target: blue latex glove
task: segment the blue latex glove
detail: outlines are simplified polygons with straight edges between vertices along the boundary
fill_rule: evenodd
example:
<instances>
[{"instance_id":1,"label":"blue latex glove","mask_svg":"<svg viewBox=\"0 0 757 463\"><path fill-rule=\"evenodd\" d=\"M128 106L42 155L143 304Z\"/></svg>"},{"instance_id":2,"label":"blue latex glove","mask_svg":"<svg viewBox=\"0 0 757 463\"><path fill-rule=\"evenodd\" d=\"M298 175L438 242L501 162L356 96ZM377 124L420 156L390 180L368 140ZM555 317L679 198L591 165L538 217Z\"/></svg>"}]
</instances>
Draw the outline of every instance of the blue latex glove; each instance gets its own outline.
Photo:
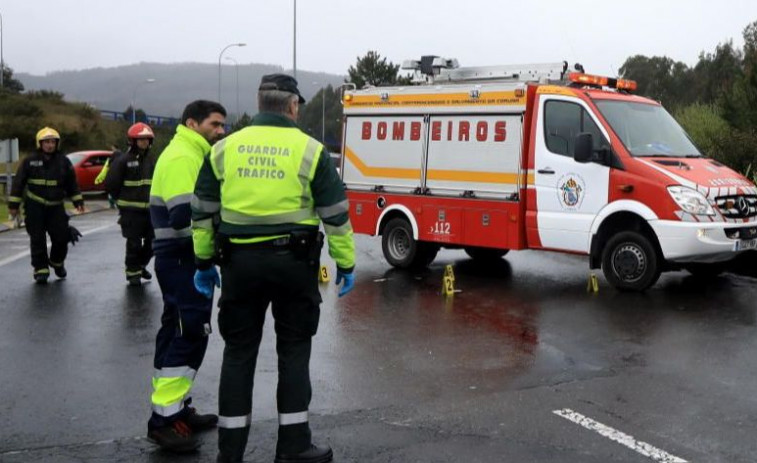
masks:
<instances>
[{"instance_id":1,"label":"blue latex glove","mask_svg":"<svg viewBox=\"0 0 757 463\"><path fill-rule=\"evenodd\" d=\"M344 273L337 269L336 283L338 287L344 280L344 284L341 288L338 293L338 297L342 297L351 291L354 287L354 273Z\"/></svg>"},{"instance_id":2,"label":"blue latex glove","mask_svg":"<svg viewBox=\"0 0 757 463\"><path fill-rule=\"evenodd\" d=\"M194 277L194 285L196 290L211 300L213 296L213 287L220 287L220 277L214 265L209 268L204 270L196 270Z\"/></svg>"}]
</instances>

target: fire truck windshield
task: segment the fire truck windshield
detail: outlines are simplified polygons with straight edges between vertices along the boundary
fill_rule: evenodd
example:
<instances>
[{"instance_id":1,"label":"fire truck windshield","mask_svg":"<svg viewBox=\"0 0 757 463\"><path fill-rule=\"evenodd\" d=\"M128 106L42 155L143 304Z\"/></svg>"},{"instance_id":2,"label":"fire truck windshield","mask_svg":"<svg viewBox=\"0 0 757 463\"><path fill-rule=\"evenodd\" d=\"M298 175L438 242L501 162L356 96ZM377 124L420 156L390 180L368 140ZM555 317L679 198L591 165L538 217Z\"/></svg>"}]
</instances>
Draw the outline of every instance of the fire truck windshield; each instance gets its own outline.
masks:
<instances>
[{"instance_id":1,"label":"fire truck windshield","mask_svg":"<svg viewBox=\"0 0 757 463\"><path fill-rule=\"evenodd\" d=\"M675 120L662 106L642 103L613 100L595 100L596 105L631 155L641 157L648 156L671 157L698 157L703 156L682 128Z\"/></svg>"}]
</instances>

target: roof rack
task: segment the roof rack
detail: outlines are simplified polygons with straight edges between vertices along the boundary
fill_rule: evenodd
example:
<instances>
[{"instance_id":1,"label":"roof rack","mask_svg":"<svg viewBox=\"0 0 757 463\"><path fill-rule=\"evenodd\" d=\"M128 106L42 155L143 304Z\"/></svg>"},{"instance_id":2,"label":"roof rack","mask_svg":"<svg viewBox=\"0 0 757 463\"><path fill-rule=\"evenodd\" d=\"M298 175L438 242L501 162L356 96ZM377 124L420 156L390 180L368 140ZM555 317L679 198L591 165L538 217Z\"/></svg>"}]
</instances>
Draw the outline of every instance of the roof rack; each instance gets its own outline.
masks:
<instances>
[{"instance_id":1,"label":"roof rack","mask_svg":"<svg viewBox=\"0 0 757 463\"><path fill-rule=\"evenodd\" d=\"M485 82L489 81L536 82L544 83L564 80L568 67L567 61L556 63L513 65L505 65L474 67L459 67L457 59L449 59L436 56L424 56L419 60L407 60L403 62L402 69L415 71L411 82L421 84L433 84L439 82Z\"/></svg>"}]
</instances>

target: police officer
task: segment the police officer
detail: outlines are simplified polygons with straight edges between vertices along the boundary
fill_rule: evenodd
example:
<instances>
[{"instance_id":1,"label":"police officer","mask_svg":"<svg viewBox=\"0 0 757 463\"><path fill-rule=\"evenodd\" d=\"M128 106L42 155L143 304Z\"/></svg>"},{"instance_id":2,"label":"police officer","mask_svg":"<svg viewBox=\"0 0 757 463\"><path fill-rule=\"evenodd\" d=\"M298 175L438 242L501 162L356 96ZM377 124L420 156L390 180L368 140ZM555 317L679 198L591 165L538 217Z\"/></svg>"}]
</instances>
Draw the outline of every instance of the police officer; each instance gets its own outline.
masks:
<instances>
[{"instance_id":1,"label":"police officer","mask_svg":"<svg viewBox=\"0 0 757 463\"><path fill-rule=\"evenodd\" d=\"M172 140L161 154L155 168L150 194L150 209L154 234L155 271L163 296L164 306L160 329L157 334L154 367L151 417L148 423L148 437L166 450L177 452L191 451L200 446L193 433L216 426L218 415L200 415L189 405L195 376L203 360L207 347L213 301L200 293L194 288L193 277L196 270L192 240L190 203L199 171L205 154L210 151L211 145L223 136L226 111L220 104L210 101L198 100L187 105Z\"/></svg>"},{"instance_id":2,"label":"police officer","mask_svg":"<svg viewBox=\"0 0 757 463\"><path fill-rule=\"evenodd\" d=\"M9 212L14 219L18 215L20 203L24 201L26 230L30 237L31 261L34 270L33 277L37 283L46 283L49 276L49 266L52 266L57 277L62 279L68 276L64 264L71 235L68 216L63 205L64 198L70 197L79 213L84 211L83 199L80 193L72 163L60 150L60 134L50 127L44 127L36 133L36 143L37 151L23 160L18 167L9 202ZM48 258L46 234L49 234L52 244Z\"/></svg>"},{"instance_id":3,"label":"police officer","mask_svg":"<svg viewBox=\"0 0 757 463\"><path fill-rule=\"evenodd\" d=\"M354 249L353 234L348 214L349 208L342 184L324 146L301 131L296 124L300 104L304 103L294 78L281 74L263 76L258 95L259 112L248 127L217 143L205 159L199 175L192 204L194 248L199 269L195 275L195 286L209 297L220 279L212 263L220 263L223 279L218 326L225 343L219 393L219 461L242 461L251 422L252 389L257 356L267 307L272 305L279 362L277 398L279 423L275 462L328 462L332 460L332 449L312 444L308 417L311 389L309 374L311 339L318 327L321 298L317 282L323 235L318 232L319 222L323 222L328 238L330 255L337 263L337 284L345 281L338 295L343 296L353 288Z\"/></svg>"},{"instance_id":4,"label":"police officer","mask_svg":"<svg viewBox=\"0 0 757 463\"><path fill-rule=\"evenodd\" d=\"M149 280L153 277L146 267L152 257L152 248L153 232L150 219L149 205L150 187L155 161L149 151L155 136L152 130L146 123L139 122L131 126L127 132L129 147L126 153L112 155L110 166L105 179L106 190L116 201L119 211L122 234L126 240L125 273L129 285L136 286L141 285L141 279Z\"/></svg>"}]
</instances>

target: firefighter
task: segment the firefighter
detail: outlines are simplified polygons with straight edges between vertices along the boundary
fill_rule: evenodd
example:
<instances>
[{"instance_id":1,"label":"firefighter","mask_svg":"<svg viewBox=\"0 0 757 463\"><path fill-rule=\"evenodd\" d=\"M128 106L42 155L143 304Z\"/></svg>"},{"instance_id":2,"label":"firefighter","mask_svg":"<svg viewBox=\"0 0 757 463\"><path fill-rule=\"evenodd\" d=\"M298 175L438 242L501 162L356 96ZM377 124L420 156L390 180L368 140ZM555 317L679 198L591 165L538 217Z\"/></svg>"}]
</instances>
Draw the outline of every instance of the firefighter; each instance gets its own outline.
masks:
<instances>
[{"instance_id":1,"label":"firefighter","mask_svg":"<svg viewBox=\"0 0 757 463\"><path fill-rule=\"evenodd\" d=\"M332 449L312 444L308 417L311 389L309 370L312 337L318 329L321 297L318 285L319 262L323 236L318 230L321 220L328 236L329 250L337 265L337 284L344 280L339 296L350 291L354 284L354 245L345 192L328 153L321 144L301 131L296 124L300 104L304 103L293 77L282 74L263 76L258 94L259 114L254 117L250 126L215 144L200 170L192 204L193 238L198 267L195 277L195 287L209 298L221 281L213 263L220 264L223 280L218 321L219 331L225 342L219 390L219 461L242 461L251 422L252 390L257 356L267 307L271 303L277 339L278 373L277 405L279 421L275 462L327 462L332 460Z\"/></svg>"},{"instance_id":2,"label":"firefighter","mask_svg":"<svg viewBox=\"0 0 757 463\"><path fill-rule=\"evenodd\" d=\"M71 231L69 225L69 218L65 210L63 202L66 197L70 198L79 213L84 211L83 199L78 186L74 169L71 162L60 150L60 134L50 127L44 127L36 133L36 152L23 160L18 168L9 201L9 212L14 219L18 216L20 203L24 203L26 230L30 237L31 259L34 280L41 284L46 283L49 277L49 267L52 267L57 277L61 279L66 278L67 272L64 263L68 250L68 243L71 239ZM48 258L46 235L50 236L52 244Z\"/></svg>"},{"instance_id":3,"label":"firefighter","mask_svg":"<svg viewBox=\"0 0 757 463\"><path fill-rule=\"evenodd\" d=\"M119 210L119 220L123 236L126 240L125 271L129 285L140 286L142 279L149 280L153 277L146 267L152 256L152 248L153 232L150 219L149 204L150 187L155 161L150 152L154 137L153 131L147 124L140 122L131 126L127 131L128 147L126 153L114 153L105 180L106 192L115 199Z\"/></svg>"},{"instance_id":4,"label":"firefighter","mask_svg":"<svg viewBox=\"0 0 757 463\"><path fill-rule=\"evenodd\" d=\"M150 212L155 234L153 245L155 256L155 272L163 295L164 307L156 342L154 361L153 391L151 396L152 414L148 422L148 438L167 450L179 453L196 449L199 445L193 434L198 431L215 427L219 418L215 414L200 415L189 405L195 376L203 360L207 348L212 306L212 301L198 292L193 285L193 277L196 269L192 241L190 203L203 158L213 143L223 136L226 111L220 104L210 101L198 100L187 105L172 140L160 156L155 168L150 194Z\"/></svg>"}]
</instances>

